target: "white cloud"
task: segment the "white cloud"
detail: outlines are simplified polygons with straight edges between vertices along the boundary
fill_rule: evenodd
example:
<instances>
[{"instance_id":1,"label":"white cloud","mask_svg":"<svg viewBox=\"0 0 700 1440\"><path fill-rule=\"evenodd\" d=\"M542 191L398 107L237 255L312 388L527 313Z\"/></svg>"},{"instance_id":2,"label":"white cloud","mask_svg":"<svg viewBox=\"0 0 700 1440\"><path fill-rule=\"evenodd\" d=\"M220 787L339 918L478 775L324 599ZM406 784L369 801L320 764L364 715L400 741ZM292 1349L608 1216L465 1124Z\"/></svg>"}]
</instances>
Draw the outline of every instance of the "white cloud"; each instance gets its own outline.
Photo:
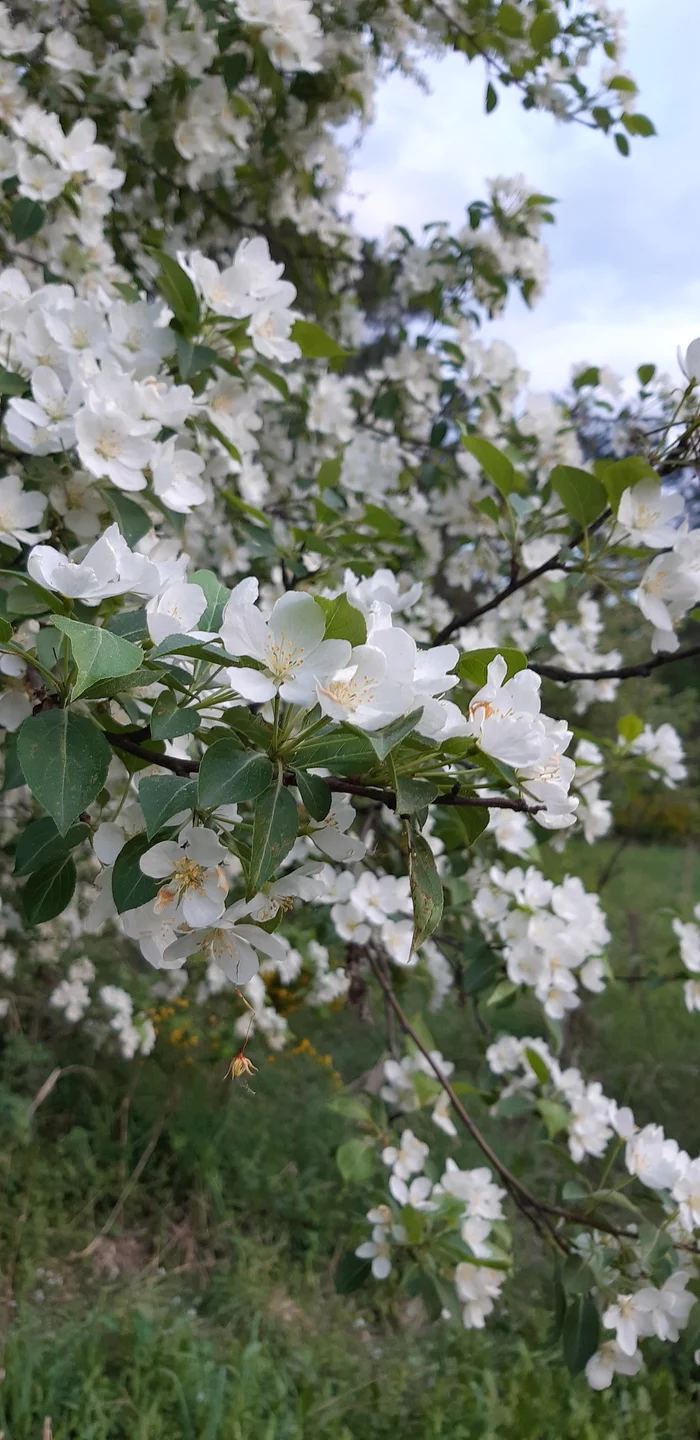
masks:
<instances>
[{"instance_id":1,"label":"white cloud","mask_svg":"<svg viewBox=\"0 0 700 1440\"><path fill-rule=\"evenodd\" d=\"M640 108L656 122L658 138L633 142L630 159L620 157L610 139L579 126L563 125L546 114L523 112L514 92L503 94L499 107L489 118L484 115L484 77L481 68L454 54L423 66L431 87L430 96L399 75L390 77L378 95L376 119L358 151L350 185L351 206L363 231L379 236L393 223L403 223L416 232L430 219L462 223L468 202L484 193L484 177L521 171L538 190L557 196L557 225L549 234L552 262L549 290L532 313L516 300L492 330L515 345L537 388L563 385L575 359L606 363L629 376L639 363L651 360L674 372L676 344L685 345L700 332L700 271L697 236L700 226L700 199L696 178L700 131L700 107L697 102L697 56L700 45L700 0L672 0L663 7L655 0L628 0L629 52L625 62L641 89Z\"/></svg>"}]
</instances>

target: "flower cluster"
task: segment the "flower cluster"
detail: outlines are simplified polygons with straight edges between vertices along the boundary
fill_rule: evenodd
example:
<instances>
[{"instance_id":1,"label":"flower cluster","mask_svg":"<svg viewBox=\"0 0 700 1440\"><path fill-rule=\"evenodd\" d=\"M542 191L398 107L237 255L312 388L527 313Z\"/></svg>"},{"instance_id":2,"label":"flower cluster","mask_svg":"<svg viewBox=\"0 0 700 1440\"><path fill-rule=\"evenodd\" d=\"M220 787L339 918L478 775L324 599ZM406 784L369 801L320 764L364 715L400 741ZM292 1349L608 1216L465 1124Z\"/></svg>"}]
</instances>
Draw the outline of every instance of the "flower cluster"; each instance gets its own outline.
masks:
<instances>
[{"instance_id":1,"label":"flower cluster","mask_svg":"<svg viewBox=\"0 0 700 1440\"><path fill-rule=\"evenodd\" d=\"M679 943L681 962L691 977L684 982L684 996L686 1007L690 1012L700 1011L700 979L692 979L696 975L700 976L700 903L694 907L695 921L684 922L677 918L673 919L672 926Z\"/></svg>"},{"instance_id":2,"label":"flower cluster","mask_svg":"<svg viewBox=\"0 0 700 1440\"><path fill-rule=\"evenodd\" d=\"M478 887L473 904L473 912L486 934L500 940L508 979L514 986L525 985L533 989L547 1016L557 1021L579 1005L578 980L589 992L598 993L605 988L605 965L602 953L611 937L597 895L588 893L577 876L568 876L556 886L531 865L526 871L518 867L506 871L498 864L488 871L488 882Z\"/></svg>"},{"instance_id":3,"label":"flower cluster","mask_svg":"<svg viewBox=\"0 0 700 1440\"><path fill-rule=\"evenodd\" d=\"M424 1171L430 1148L409 1129L404 1129L398 1144L384 1147L381 1161L390 1168L389 1189L394 1205L381 1204L371 1208L366 1217L372 1226L371 1239L360 1244L355 1251L358 1258L371 1261L372 1274L380 1281L389 1277L395 1261L415 1243L410 1233L415 1215L448 1223L453 1230L460 1249L467 1257L452 1267L452 1280L465 1329L483 1328L487 1317L493 1310L506 1277L503 1246L506 1236L502 1204L506 1191L494 1183L491 1170L485 1166L464 1171L449 1157L439 1183L433 1183ZM430 1244L430 1232L424 1234L421 1226L422 1244ZM498 1244L490 1239L494 1226L498 1231ZM497 1268L488 1264L489 1259L497 1261Z\"/></svg>"}]
</instances>

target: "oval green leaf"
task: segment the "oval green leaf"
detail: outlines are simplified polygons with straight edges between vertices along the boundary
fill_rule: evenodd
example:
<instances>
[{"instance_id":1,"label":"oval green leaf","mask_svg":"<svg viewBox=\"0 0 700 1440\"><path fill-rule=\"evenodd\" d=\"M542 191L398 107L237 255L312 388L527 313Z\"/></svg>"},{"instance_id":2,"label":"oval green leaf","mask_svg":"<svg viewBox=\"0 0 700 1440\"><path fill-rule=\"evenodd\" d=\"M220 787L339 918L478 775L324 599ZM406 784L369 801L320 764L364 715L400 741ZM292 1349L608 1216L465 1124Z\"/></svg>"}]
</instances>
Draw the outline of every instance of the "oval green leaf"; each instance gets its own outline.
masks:
<instances>
[{"instance_id":1,"label":"oval green leaf","mask_svg":"<svg viewBox=\"0 0 700 1440\"><path fill-rule=\"evenodd\" d=\"M60 835L65 836L76 818L92 801L104 785L112 753L102 731L88 719L66 710L53 709L26 719L18 732L17 755L25 779L35 797L54 820Z\"/></svg>"}]
</instances>

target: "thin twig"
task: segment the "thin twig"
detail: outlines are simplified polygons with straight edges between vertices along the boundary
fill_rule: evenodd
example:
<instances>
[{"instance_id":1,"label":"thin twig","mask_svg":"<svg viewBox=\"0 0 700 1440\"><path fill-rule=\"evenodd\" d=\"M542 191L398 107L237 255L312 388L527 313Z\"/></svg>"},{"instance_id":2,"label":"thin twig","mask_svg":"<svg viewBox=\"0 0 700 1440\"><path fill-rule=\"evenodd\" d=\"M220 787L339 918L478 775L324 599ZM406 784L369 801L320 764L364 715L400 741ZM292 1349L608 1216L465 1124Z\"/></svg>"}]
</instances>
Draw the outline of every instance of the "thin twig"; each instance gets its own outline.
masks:
<instances>
[{"instance_id":1,"label":"thin twig","mask_svg":"<svg viewBox=\"0 0 700 1440\"><path fill-rule=\"evenodd\" d=\"M456 616L435 636L434 644L439 645L445 642L457 630L472 623L499 606L512 595L554 569L561 568L557 554L538 567L513 580L488 601L477 607L467 614ZM579 531L566 545L571 551L579 547L586 533L592 534L610 517L611 512L609 508L584 531Z\"/></svg>"},{"instance_id":2,"label":"thin twig","mask_svg":"<svg viewBox=\"0 0 700 1440\"><path fill-rule=\"evenodd\" d=\"M97 1079L96 1072L89 1067L76 1064L63 1067L58 1067L51 1072L34 1097L28 1108L28 1114L32 1116L52 1091L59 1080L65 1076L74 1073L82 1073Z\"/></svg>"},{"instance_id":3,"label":"thin twig","mask_svg":"<svg viewBox=\"0 0 700 1440\"><path fill-rule=\"evenodd\" d=\"M615 669L592 671L573 671L554 665L529 662L528 667L544 678L551 679L560 682L568 682L586 680L626 679L636 677L647 677L660 667L686 660L700 655L700 644L670 653L665 653L636 664L632 664Z\"/></svg>"},{"instance_id":4,"label":"thin twig","mask_svg":"<svg viewBox=\"0 0 700 1440\"><path fill-rule=\"evenodd\" d=\"M536 1198L508 1169L483 1135L467 1111L442 1070L411 1024L396 997L391 985L371 947L367 947L365 952L371 968L395 1014L401 1028L412 1040L429 1064L463 1124L503 1181L517 1206L531 1223L539 1229L542 1224L560 1250L568 1254L568 1244L549 1221L543 1218L537 1219L537 1213L546 1208Z\"/></svg>"}]
</instances>

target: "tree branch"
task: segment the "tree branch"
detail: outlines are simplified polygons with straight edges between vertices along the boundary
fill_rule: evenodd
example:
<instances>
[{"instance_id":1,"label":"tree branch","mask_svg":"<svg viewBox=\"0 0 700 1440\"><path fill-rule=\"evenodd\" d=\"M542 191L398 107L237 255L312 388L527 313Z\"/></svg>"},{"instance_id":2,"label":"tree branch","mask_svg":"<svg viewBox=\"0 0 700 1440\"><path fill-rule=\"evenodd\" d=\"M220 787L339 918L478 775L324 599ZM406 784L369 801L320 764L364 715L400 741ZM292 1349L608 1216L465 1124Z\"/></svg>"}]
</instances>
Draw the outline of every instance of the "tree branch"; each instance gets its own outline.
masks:
<instances>
[{"instance_id":1,"label":"tree branch","mask_svg":"<svg viewBox=\"0 0 700 1440\"><path fill-rule=\"evenodd\" d=\"M185 776L199 772L199 762L183 757L168 756L151 751L127 734L104 731L105 737L112 746L148 763L157 765L179 776ZM143 734L143 731L133 733Z\"/></svg>"},{"instance_id":2,"label":"tree branch","mask_svg":"<svg viewBox=\"0 0 700 1440\"><path fill-rule=\"evenodd\" d=\"M445 1075L411 1024L396 997L390 982L371 946L365 946L364 950L371 968L401 1028L410 1038L427 1061L440 1084L447 1095L460 1120L502 1180L515 1203L528 1220L540 1229L542 1224L559 1249L568 1255L569 1245L549 1221L537 1215L543 1208L539 1201L511 1172L492 1148L467 1111Z\"/></svg>"},{"instance_id":3,"label":"tree branch","mask_svg":"<svg viewBox=\"0 0 700 1440\"><path fill-rule=\"evenodd\" d=\"M437 645L443 644L455 631L475 621L499 606L512 595L554 569L561 568L557 554L538 567L513 580L488 601L473 610L468 614L454 617L435 637L433 643ZM612 515L609 507L587 528L588 534L594 533ZM568 543L566 548L573 550L580 546L585 533L582 529Z\"/></svg>"},{"instance_id":4,"label":"tree branch","mask_svg":"<svg viewBox=\"0 0 700 1440\"><path fill-rule=\"evenodd\" d=\"M595 671L573 671L554 665L529 662L528 667L544 678L562 682L569 682L582 680L625 679L638 676L647 677L657 669L663 666L679 662L700 655L700 644L674 652L658 655L646 661L614 669Z\"/></svg>"},{"instance_id":5,"label":"tree branch","mask_svg":"<svg viewBox=\"0 0 700 1440\"><path fill-rule=\"evenodd\" d=\"M184 757L169 756L153 752L127 735L104 731L105 738L115 747L135 757L165 769L179 776L186 776L198 773L201 763ZM431 804L469 808L505 809L533 815L546 807L542 804L530 804L522 798L499 795L492 796L471 794L463 795L450 791L437 797ZM392 809L396 809L396 795L392 790L362 784L343 777L325 777L325 782L332 792L357 796L368 799ZM296 786L296 777L293 769L284 772L283 782L287 786Z\"/></svg>"},{"instance_id":6,"label":"tree branch","mask_svg":"<svg viewBox=\"0 0 700 1440\"><path fill-rule=\"evenodd\" d=\"M543 1225L554 1242L568 1254L569 1244L545 1217L551 1216L629 1241L630 1233L605 1221L578 1211L570 1211L539 1199L508 1169L481 1132L431 1053L409 1021L395 995L390 982L370 945L362 947L370 966L396 1016L400 1026L427 1061L462 1123L502 1180L515 1203L527 1219L538 1229ZM677 1248L691 1250L696 1253L695 1248L679 1243Z\"/></svg>"}]
</instances>

